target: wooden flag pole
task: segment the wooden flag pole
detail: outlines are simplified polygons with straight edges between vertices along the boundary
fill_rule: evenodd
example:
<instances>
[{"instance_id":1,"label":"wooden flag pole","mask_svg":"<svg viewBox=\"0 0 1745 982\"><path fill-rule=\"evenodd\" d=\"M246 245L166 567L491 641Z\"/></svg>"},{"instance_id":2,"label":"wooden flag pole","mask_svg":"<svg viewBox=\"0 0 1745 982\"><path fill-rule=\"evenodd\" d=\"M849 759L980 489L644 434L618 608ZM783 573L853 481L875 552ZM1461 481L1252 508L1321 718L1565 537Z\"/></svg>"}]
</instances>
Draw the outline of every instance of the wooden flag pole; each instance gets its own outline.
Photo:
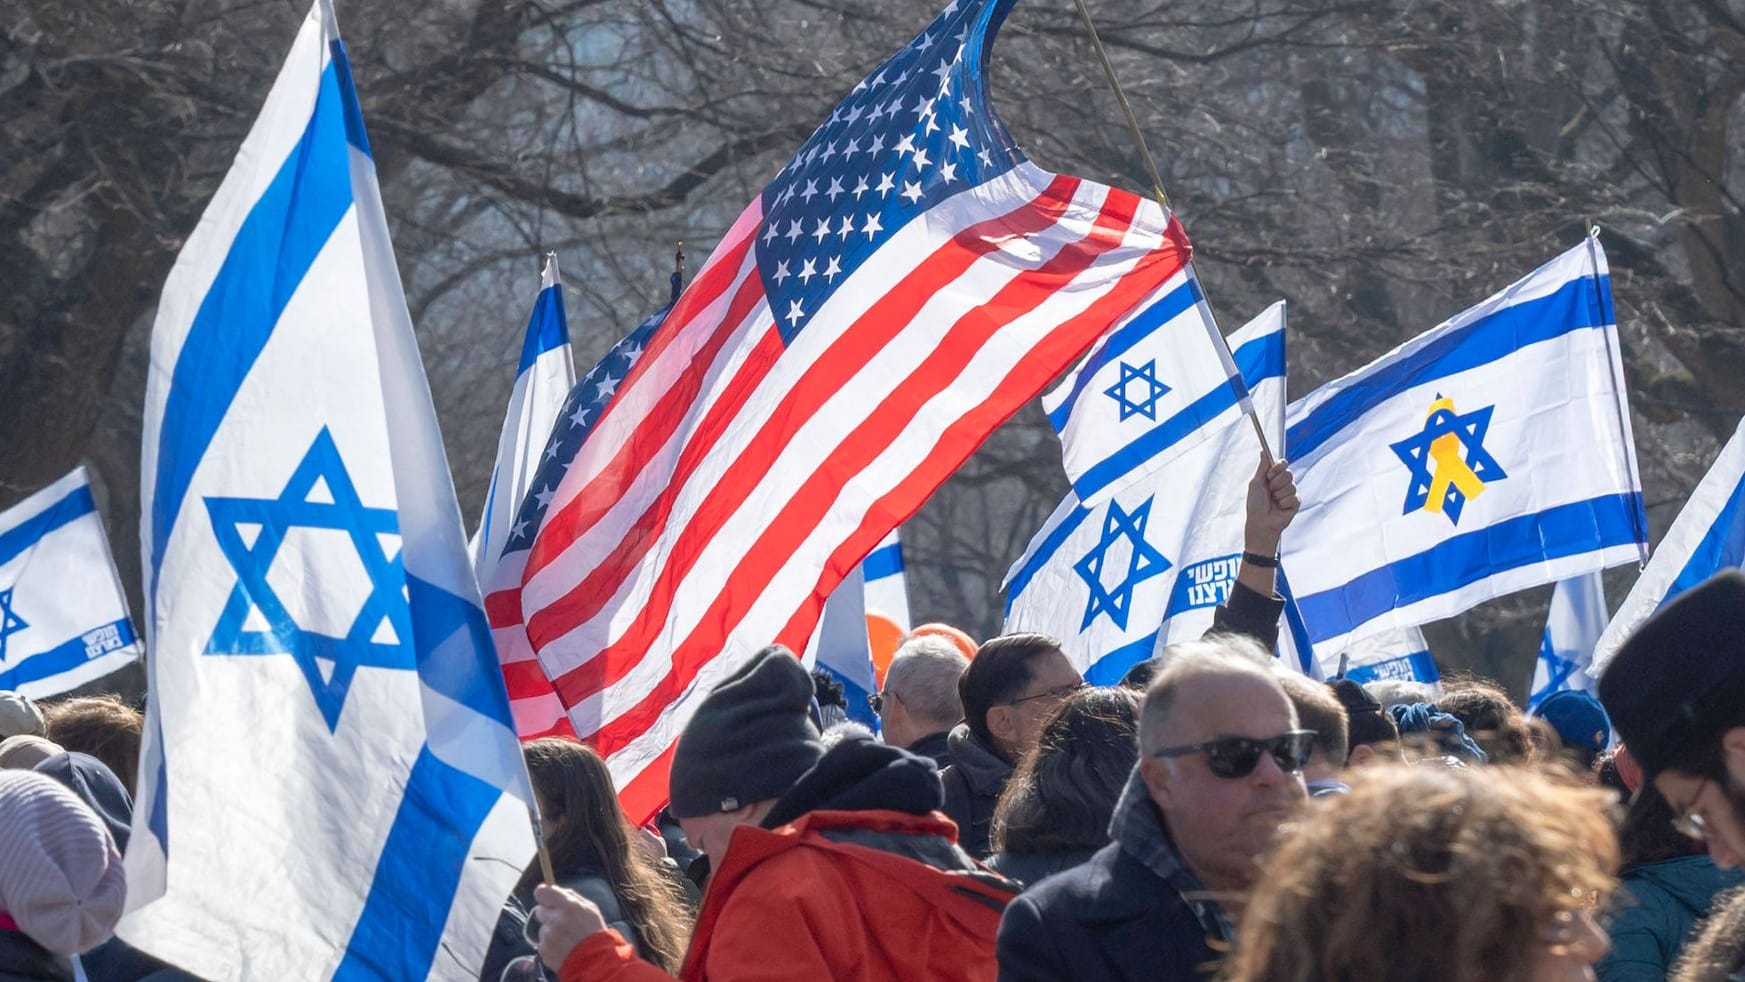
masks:
<instances>
[{"instance_id":1,"label":"wooden flag pole","mask_svg":"<svg viewBox=\"0 0 1745 982\"><path fill-rule=\"evenodd\" d=\"M1084 25L1106 79L1118 102L1147 172L1155 199L1166 209L1172 209L1158 169L1130 104L1117 78L1090 14L1085 0L1074 0L1075 6ZM1263 427L1251 403L1246 413L1261 447L1263 457L1269 465L1275 459ZM1217 327L1214 315L1210 333L1222 348L1228 364L1234 366L1234 360L1228 341ZM1212 309L1207 299L1207 310Z\"/></svg>"}]
</instances>

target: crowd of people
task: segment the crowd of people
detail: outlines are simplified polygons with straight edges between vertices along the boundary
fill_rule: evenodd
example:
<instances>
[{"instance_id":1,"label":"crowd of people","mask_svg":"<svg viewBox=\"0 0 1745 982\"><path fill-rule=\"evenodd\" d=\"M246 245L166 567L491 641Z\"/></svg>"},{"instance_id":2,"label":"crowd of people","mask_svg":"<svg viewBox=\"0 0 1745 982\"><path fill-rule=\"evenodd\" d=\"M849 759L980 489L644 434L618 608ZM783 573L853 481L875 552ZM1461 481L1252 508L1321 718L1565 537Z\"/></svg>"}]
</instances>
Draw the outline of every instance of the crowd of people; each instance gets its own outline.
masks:
<instances>
[{"instance_id":1,"label":"crowd of people","mask_svg":"<svg viewBox=\"0 0 1745 982\"><path fill-rule=\"evenodd\" d=\"M576 741L543 738L523 745L551 870L531 863L502 909L480 979L642 982L685 980L1222 980L1226 982L1557 982L1561 980L1721 982L1745 975L1745 574L1725 572L1667 605L1621 647L1593 694L1562 691L1525 715L1495 683L1465 677L1440 683L1317 681L1282 667L1273 654L1280 605L1265 567L1245 567L1209 633L1134 666L1119 686L1089 686L1055 640L1034 633L995 637L973 648L938 632L905 639L871 700L880 733L846 721L841 692L780 646L763 650L701 700L672 754L669 805L649 828L627 821L601 757ZM116 939L141 724L139 711L110 695L36 703L0 692L0 979L181 982L193 977Z\"/></svg>"}]
</instances>

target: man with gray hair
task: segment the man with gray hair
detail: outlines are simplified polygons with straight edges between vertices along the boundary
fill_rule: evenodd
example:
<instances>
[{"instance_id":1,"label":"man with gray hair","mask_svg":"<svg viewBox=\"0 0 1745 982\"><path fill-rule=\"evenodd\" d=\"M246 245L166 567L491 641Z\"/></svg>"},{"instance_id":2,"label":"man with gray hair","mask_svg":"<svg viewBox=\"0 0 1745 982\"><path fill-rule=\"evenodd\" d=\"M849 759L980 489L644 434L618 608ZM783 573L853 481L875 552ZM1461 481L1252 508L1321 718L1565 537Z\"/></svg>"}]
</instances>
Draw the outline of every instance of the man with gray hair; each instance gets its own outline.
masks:
<instances>
[{"instance_id":1,"label":"man with gray hair","mask_svg":"<svg viewBox=\"0 0 1745 982\"><path fill-rule=\"evenodd\" d=\"M957 685L969 662L950 641L934 635L907 638L895 652L885 675L883 690L871 696L872 708L879 715L884 742L931 759L943 770L950 763L949 732L964 716Z\"/></svg>"},{"instance_id":2,"label":"man with gray hair","mask_svg":"<svg viewBox=\"0 0 1745 982\"><path fill-rule=\"evenodd\" d=\"M1314 734L1299 730L1295 709L1271 671L1267 653L1249 639L1224 637L1171 646L1146 694L1139 723L1140 760L1116 808L1110 829L1112 842L1083 865L1042 882L1008 906L997 938L1000 981L1125 979L1200 980L1208 978L1220 951L1229 950L1241 899L1256 875L1256 860L1307 796L1301 773Z\"/></svg>"}]
</instances>

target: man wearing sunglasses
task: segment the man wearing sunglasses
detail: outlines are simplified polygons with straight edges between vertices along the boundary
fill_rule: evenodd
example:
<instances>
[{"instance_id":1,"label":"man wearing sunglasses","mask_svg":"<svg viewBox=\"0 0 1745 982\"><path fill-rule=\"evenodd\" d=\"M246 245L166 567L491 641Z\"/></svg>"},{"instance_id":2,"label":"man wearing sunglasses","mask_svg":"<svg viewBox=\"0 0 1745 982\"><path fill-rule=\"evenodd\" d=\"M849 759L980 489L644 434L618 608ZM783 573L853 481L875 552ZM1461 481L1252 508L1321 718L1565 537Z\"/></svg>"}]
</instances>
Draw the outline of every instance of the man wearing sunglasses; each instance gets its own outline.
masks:
<instances>
[{"instance_id":1,"label":"man wearing sunglasses","mask_svg":"<svg viewBox=\"0 0 1745 982\"><path fill-rule=\"evenodd\" d=\"M1139 725L1140 760L1117 806L1110 828L1112 842L1084 865L1044 881L1008 906L997 939L1001 982L1056 980L1205 980L1232 939L1242 897L1254 879L1257 858L1307 797L1301 774L1314 734L1300 729L1295 710L1269 669L1270 655L1249 639L1225 637L1172 646L1146 694Z\"/></svg>"},{"instance_id":2,"label":"man wearing sunglasses","mask_svg":"<svg viewBox=\"0 0 1745 982\"><path fill-rule=\"evenodd\" d=\"M1599 696L1630 755L1675 811L1677 830L1705 842L1717 867L1738 868L1745 859L1745 575L1727 571L1684 593L1645 622L1620 648L1599 681Z\"/></svg>"}]
</instances>

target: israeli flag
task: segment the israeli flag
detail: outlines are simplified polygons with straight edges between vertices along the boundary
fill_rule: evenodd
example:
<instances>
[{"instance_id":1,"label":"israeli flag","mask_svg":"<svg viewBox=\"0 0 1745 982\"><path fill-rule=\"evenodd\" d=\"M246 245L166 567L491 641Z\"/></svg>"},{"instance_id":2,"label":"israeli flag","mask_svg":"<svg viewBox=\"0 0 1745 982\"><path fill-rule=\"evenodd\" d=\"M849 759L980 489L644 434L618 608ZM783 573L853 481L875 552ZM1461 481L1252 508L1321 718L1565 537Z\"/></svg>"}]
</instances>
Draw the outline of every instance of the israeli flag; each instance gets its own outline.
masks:
<instances>
[{"instance_id":1,"label":"israeli flag","mask_svg":"<svg viewBox=\"0 0 1745 982\"><path fill-rule=\"evenodd\" d=\"M1006 576L1005 632L1038 631L1061 640L1066 654L1092 684L1112 684L1164 645L1201 636L1234 586L1242 552L1247 486L1261 458L1260 444L1249 421L1234 413L1206 422L1211 433L1190 435L1195 447L1162 467L1147 470L1101 504L1087 504L1070 491ZM1278 302L1230 337L1230 346L1261 418L1272 430L1268 440L1278 440L1282 426L1285 379L1284 303Z\"/></svg>"},{"instance_id":2,"label":"israeli flag","mask_svg":"<svg viewBox=\"0 0 1745 982\"><path fill-rule=\"evenodd\" d=\"M1340 675L1361 684L1379 680L1415 681L1430 684L1440 684L1440 674L1425 638L1418 627L1408 627L1370 635L1352 644L1333 659L1334 667L1326 675Z\"/></svg>"},{"instance_id":3,"label":"israeli flag","mask_svg":"<svg viewBox=\"0 0 1745 982\"><path fill-rule=\"evenodd\" d=\"M809 669L823 670L844 686L847 717L877 731L879 723L877 716L872 712L869 697L877 688L867 625L867 585L863 565L854 568L828 597L819 622L801 659Z\"/></svg>"},{"instance_id":4,"label":"israeli flag","mask_svg":"<svg viewBox=\"0 0 1745 982\"><path fill-rule=\"evenodd\" d=\"M233 165L169 274L153 331L144 420L142 536L151 652L147 724L128 867L129 909L118 933L138 947L207 979L476 979L501 903L532 854L526 779L394 258L358 103L329 2L317 0Z\"/></svg>"},{"instance_id":5,"label":"israeli flag","mask_svg":"<svg viewBox=\"0 0 1745 982\"><path fill-rule=\"evenodd\" d=\"M1745 420L1742 421L1671 526L1616 614L1605 628L1595 647L1589 674L1596 679L1622 643L1662 605L1719 572L1745 567Z\"/></svg>"},{"instance_id":6,"label":"israeli flag","mask_svg":"<svg viewBox=\"0 0 1745 982\"><path fill-rule=\"evenodd\" d=\"M547 442L576 380L556 255L546 257L539 291L526 329L518 366L481 520L469 548L479 584L493 583L493 573L517 519L520 503L531 493Z\"/></svg>"},{"instance_id":7,"label":"israeli flag","mask_svg":"<svg viewBox=\"0 0 1745 982\"><path fill-rule=\"evenodd\" d=\"M1062 442L1064 464L1077 499L1093 507L1126 486L1224 432L1224 424L1255 408L1229 348L1220 335L1190 264L1166 282L1100 339L1077 367L1041 399L1044 410Z\"/></svg>"},{"instance_id":8,"label":"israeli flag","mask_svg":"<svg viewBox=\"0 0 1745 982\"><path fill-rule=\"evenodd\" d=\"M1491 598L1639 559L1645 555L1646 525L1622 373L1606 261L1597 239L1591 237L1521 281L1290 407L1287 434L1303 508L1283 538L1283 557L1308 634L1318 653L1340 652L1365 635L1447 618Z\"/></svg>"},{"instance_id":9,"label":"israeli flag","mask_svg":"<svg viewBox=\"0 0 1745 982\"><path fill-rule=\"evenodd\" d=\"M906 584L905 567L899 529L893 529L863 561L861 567L864 583L864 605L867 611L881 613L889 617L904 631L912 627Z\"/></svg>"},{"instance_id":10,"label":"israeli flag","mask_svg":"<svg viewBox=\"0 0 1745 982\"><path fill-rule=\"evenodd\" d=\"M120 669L139 656L140 650L85 468L81 467L0 514L0 690L13 690L38 699L60 694Z\"/></svg>"},{"instance_id":11,"label":"israeli flag","mask_svg":"<svg viewBox=\"0 0 1745 982\"><path fill-rule=\"evenodd\" d=\"M1557 583L1554 591L1526 707L1530 713L1548 696L1557 691L1571 689L1594 692L1596 680L1587 674L1593 651L1607 623L1607 609L1601 575L1598 571Z\"/></svg>"}]
</instances>

